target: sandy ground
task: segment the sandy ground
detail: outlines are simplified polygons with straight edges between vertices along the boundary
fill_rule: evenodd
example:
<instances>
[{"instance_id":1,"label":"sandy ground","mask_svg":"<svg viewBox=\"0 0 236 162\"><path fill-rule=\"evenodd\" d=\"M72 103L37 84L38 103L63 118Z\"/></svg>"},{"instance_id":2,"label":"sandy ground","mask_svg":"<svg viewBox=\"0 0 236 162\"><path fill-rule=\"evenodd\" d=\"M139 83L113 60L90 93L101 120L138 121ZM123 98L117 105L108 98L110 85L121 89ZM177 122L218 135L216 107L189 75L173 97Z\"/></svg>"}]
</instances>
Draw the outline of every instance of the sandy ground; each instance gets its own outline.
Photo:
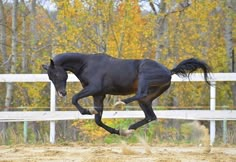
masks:
<instances>
[{"instance_id":1,"label":"sandy ground","mask_svg":"<svg viewBox=\"0 0 236 162\"><path fill-rule=\"evenodd\" d=\"M236 147L201 147L179 146L149 146L144 144L136 145L128 145L123 143L119 145L83 145L73 144L65 146L55 145L28 145L6 146L0 146L0 162L133 162L131 161L138 162L172 162L170 161L177 162L236 162Z\"/></svg>"}]
</instances>

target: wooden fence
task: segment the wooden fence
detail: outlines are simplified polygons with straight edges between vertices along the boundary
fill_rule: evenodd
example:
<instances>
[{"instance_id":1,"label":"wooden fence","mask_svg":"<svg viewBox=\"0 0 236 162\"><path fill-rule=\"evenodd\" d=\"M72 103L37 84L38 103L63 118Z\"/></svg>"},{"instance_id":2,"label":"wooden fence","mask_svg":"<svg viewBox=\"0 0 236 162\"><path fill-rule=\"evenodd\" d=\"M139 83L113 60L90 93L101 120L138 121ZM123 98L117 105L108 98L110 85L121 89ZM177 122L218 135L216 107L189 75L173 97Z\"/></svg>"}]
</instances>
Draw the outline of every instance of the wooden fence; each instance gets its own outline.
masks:
<instances>
[{"instance_id":1,"label":"wooden fence","mask_svg":"<svg viewBox=\"0 0 236 162\"><path fill-rule=\"evenodd\" d=\"M55 144L55 121L60 120L90 119L94 119L94 115L82 115L77 111L56 111L56 94L54 86L50 81L46 74L0 74L0 82L50 82L50 111L41 111L33 112L35 111L19 112L0 112L0 122L7 122L46 121L50 121L50 142ZM210 88L210 93L209 110L165 110L155 111L158 118L171 119L197 120L210 120L210 144L213 145L215 138L215 132L216 128L215 123L216 120L225 120L223 121L232 120L236 120L236 110L215 110L216 104L216 92L217 82L228 81L236 81L236 73L212 73L210 81L212 85ZM143 111L104 111L103 118L143 118L144 116ZM204 81L202 74L195 74L191 75L190 81L199 82ZM188 79L182 79L175 75L171 78L173 82L185 82L190 80ZM78 79L73 75L69 73L68 82L78 82Z\"/></svg>"}]
</instances>

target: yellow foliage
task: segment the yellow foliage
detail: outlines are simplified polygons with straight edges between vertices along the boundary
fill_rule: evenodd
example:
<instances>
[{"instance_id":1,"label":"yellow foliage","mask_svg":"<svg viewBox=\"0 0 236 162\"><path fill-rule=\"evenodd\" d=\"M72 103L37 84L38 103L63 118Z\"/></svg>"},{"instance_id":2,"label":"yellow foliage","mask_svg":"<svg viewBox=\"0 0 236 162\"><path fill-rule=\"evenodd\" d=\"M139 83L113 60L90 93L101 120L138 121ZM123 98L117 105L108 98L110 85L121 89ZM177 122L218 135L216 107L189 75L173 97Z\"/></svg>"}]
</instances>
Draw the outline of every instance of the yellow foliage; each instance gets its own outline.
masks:
<instances>
[{"instance_id":1,"label":"yellow foliage","mask_svg":"<svg viewBox=\"0 0 236 162\"><path fill-rule=\"evenodd\" d=\"M60 31L55 39L55 44L53 53L71 52L76 51L83 53L97 53L104 52L116 57L125 58L143 58L144 56L149 57L155 53L155 47L156 43L153 39L155 36L154 30L149 30L154 28L154 24L155 18L150 21L151 15L145 16L142 15L139 7L138 1L123 1L118 5L117 10L115 10L113 1L109 1L105 2L101 1L93 2L95 1L87 1L83 2L77 1L73 3L68 1L55 1L58 7L58 8L64 8L58 11L58 21L62 22L60 26Z\"/></svg>"},{"instance_id":2,"label":"yellow foliage","mask_svg":"<svg viewBox=\"0 0 236 162\"><path fill-rule=\"evenodd\" d=\"M123 1L116 3L111 0L105 1L95 1L91 0L81 1L72 1L62 0L55 2L58 8L57 22L60 22L54 40L53 53L71 52L92 53L97 53L104 52L116 57L123 58L131 58L135 59L144 58L148 58L155 59L156 52L158 46L164 44L164 47L158 61L171 68L183 60L191 57L195 57L203 60L209 64L212 68L213 72L223 72L228 70L227 64L228 60L226 52L223 28L223 23L225 18L221 11L217 11L217 8L221 7L223 12L227 10L221 0L216 0L192 1L191 5L183 10L167 14L165 13L158 13L158 15L146 14L142 14L137 0ZM202 103L202 105L208 105L208 88L201 84L187 83L172 87L170 96L178 98L178 104L182 106L192 104L192 105ZM159 18L164 18L167 24L163 36L157 40L157 30L160 25ZM176 4L182 2L181 0L174 1L170 0L165 1L167 11L173 9ZM160 104L167 102L161 100ZM206 95L201 95L203 93Z\"/></svg>"},{"instance_id":3,"label":"yellow foliage","mask_svg":"<svg viewBox=\"0 0 236 162\"><path fill-rule=\"evenodd\" d=\"M97 53L103 52L116 57L123 58L131 58L135 59L144 58L148 58L155 59L158 45L164 45L163 49L158 61L165 65L171 69L181 61L188 58L195 57L205 61L212 67L213 72L224 72L228 71L227 63L228 59L226 52L224 36L224 23L225 19L224 14L228 9L224 6L225 4L220 0L208 0L192 1L191 5L183 10L167 14L164 12L157 15L151 14L142 14L137 0L121 1L116 4L114 0L102 1L95 1L91 0L77 1L60 0L55 2L58 8L57 17L57 30L53 39L53 53L56 54L64 52ZM174 83L169 91L161 97L159 105L172 105L173 98L177 98L179 106L209 105L209 87L201 83ZM157 41L157 35L160 25L160 17L167 22L162 36ZM166 0L166 12L173 8L175 4L182 2L182 0ZM220 98L226 98L223 92L219 92L223 94L216 95ZM225 88L229 93L230 89L228 84ZM219 12L217 8L223 9ZM234 24L234 31L236 29Z\"/></svg>"},{"instance_id":4,"label":"yellow foliage","mask_svg":"<svg viewBox=\"0 0 236 162\"><path fill-rule=\"evenodd\" d=\"M185 9L181 12L177 12L169 14L165 17L167 24L168 29L164 34L161 39L158 40L158 44L163 42L167 42L168 44L165 43L166 48L162 49L162 54L159 61L166 65L171 69L181 61L188 58L195 57L205 61L211 66L213 72L228 72L228 58L226 54L225 42L224 37L224 24L225 18L221 11L217 11L217 8L221 7L224 11L226 8L223 3L219 0L214 1L210 0L205 0L203 1L192 1L191 5ZM186 106L209 105L209 88L202 84L196 83L174 83L171 87L171 92L168 93L168 95L163 95L159 103L165 105L167 99L171 103L174 98L178 100L177 104L184 107ZM167 0L166 3L167 10L173 7L173 5L177 3L177 1L169 1ZM230 101L221 91L217 96L220 100L224 97L224 100ZM227 89L226 93L230 92L229 85L225 85L225 90Z\"/></svg>"}]
</instances>

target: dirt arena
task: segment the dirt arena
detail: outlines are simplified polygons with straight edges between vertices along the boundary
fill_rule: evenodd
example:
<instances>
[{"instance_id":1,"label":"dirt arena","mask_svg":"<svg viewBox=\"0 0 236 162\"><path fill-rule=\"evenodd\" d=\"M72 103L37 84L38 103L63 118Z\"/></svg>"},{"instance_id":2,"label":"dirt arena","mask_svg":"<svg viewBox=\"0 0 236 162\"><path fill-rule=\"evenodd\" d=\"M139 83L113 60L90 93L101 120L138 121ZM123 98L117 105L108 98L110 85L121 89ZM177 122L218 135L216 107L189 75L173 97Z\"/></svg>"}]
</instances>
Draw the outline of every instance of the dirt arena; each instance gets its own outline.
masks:
<instances>
[{"instance_id":1,"label":"dirt arena","mask_svg":"<svg viewBox=\"0 0 236 162\"><path fill-rule=\"evenodd\" d=\"M125 143L117 145L86 145L70 144L65 146L59 145L28 145L6 146L0 146L0 162L132 162L130 161L139 162L172 162L170 161L177 162L236 162L236 148L232 147L214 147L210 148L205 147L179 146L151 146L143 144L133 145L128 145Z\"/></svg>"}]
</instances>

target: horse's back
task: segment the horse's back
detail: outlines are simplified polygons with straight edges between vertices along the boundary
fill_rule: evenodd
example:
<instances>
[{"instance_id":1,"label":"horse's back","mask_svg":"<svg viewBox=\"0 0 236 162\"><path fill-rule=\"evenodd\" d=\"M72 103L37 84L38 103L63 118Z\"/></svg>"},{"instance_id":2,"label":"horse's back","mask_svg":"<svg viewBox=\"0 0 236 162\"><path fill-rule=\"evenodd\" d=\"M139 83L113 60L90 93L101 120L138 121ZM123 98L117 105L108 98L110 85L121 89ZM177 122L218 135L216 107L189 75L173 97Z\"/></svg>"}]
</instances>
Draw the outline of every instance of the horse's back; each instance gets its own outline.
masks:
<instances>
[{"instance_id":1,"label":"horse's back","mask_svg":"<svg viewBox=\"0 0 236 162\"><path fill-rule=\"evenodd\" d=\"M135 83L140 78L138 77L143 76L148 79L157 78L161 80L159 81L167 82L171 80L171 71L161 64L153 60L147 59L119 59L103 54L98 54L100 55L95 55L92 57L96 58L98 66L94 69L99 72L99 71L104 74L106 79L108 80L112 80L112 82L120 84L129 87L128 85Z\"/></svg>"}]
</instances>

